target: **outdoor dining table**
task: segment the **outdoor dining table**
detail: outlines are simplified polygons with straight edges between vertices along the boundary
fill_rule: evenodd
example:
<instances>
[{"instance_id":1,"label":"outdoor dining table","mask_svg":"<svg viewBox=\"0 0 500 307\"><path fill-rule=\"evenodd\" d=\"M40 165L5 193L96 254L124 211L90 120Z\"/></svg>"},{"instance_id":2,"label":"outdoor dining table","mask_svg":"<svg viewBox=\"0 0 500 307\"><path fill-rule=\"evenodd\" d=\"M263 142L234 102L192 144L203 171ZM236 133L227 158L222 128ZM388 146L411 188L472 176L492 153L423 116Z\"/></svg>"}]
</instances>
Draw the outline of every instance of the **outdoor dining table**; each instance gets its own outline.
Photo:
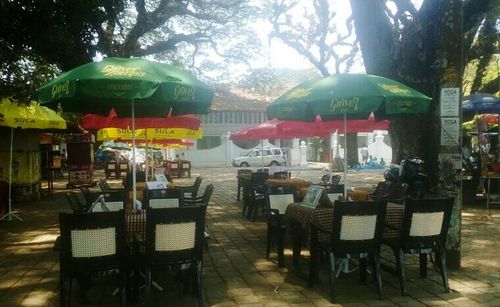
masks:
<instances>
[{"instance_id":1,"label":"outdoor dining table","mask_svg":"<svg viewBox=\"0 0 500 307\"><path fill-rule=\"evenodd\" d=\"M297 196L301 199L304 197L307 192L307 190L313 183L309 181L299 178L279 179L271 178L266 180L266 184L270 185L271 186L293 186L297 188Z\"/></svg>"},{"instance_id":2,"label":"outdoor dining table","mask_svg":"<svg viewBox=\"0 0 500 307\"><path fill-rule=\"evenodd\" d=\"M302 247L308 237L310 222L313 222L327 229L331 229L332 227L334 214L334 208L330 207L319 207L315 208L304 206L300 203L293 203L288 205L285 214L285 223L287 223L290 235L292 239L293 261L294 267L298 267ZM390 228L385 226L383 233L383 238L387 239L400 236L397 230L401 226L404 214L404 205L387 202L387 205L385 217L385 224L396 227L396 229ZM318 236L318 242L330 241L329 235L320 233Z\"/></svg>"}]
</instances>

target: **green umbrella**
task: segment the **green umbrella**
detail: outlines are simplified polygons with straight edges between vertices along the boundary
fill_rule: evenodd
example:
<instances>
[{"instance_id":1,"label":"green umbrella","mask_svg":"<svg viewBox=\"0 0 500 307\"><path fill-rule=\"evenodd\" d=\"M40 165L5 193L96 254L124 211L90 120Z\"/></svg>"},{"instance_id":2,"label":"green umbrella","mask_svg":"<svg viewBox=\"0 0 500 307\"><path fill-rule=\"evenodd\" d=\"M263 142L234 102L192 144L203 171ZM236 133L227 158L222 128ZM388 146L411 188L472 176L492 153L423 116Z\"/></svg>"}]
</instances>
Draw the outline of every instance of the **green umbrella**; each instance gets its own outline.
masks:
<instances>
[{"instance_id":1,"label":"green umbrella","mask_svg":"<svg viewBox=\"0 0 500 307\"><path fill-rule=\"evenodd\" d=\"M344 118L344 132L347 131L346 119L357 119L362 118L367 119L372 112L377 119L389 119L414 115L427 112L431 98L399 82L379 76L363 74L338 74L304 82L287 92L267 107L267 114L270 119L275 118L283 120L315 121L317 115L321 116L322 120ZM344 186L347 190L347 169L346 154L344 154ZM344 150L346 150L346 137L344 137Z\"/></svg>"},{"instance_id":2,"label":"green umbrella","mask_svg":"<svg viewBox=\"0 0 500 307\"><path fill-rule=\"evenodd\" d=\"M119 117L131 116L130 100L135 102L135 116L140 117L166 116L172 108L172 115L187 114L205 114L209 112L213 96L213 90L187 72L170 65L137 58L120 58L108 57L99 62L92 62L75 68L63 74L41 87L38 91L39 102L44 105L55 109L59 104L65 112L92 113L108 115L111 108L114 108Z\"/></svg>"},{"instance_id":3,"label":"green umbrella","mask_svg":"<svg viewBox=\"0 0 500 307\"><path fill-rule=\"evenodd\" d=\"M61 106L64 112L91 113L107 115L113 107L119 117L132 117L132 141L133 159L132 168L134 205L136 200L135 159L135 117L152 117L167 116L171 111L171 115L190 114L205 114L209 112L213 96L213 90L187 72L170 65L150 61L138 58L118 58L108 57L99 62L93 62L75 68L61 75L38 89L38 96L40 103L53 109Z\"/></svg>"},{"instance_id":4,"label":"green umbrella","mask_svg":"<svg viewBox=\"0 0 500 307\"><path fill-rule=\"evenodd\" d=\"M375 114L376 119L388 119L426 112L431 99L425 95L416 91L405 85L393 80L379 76L362 74L338 74L331 76L303 82L280 97L267 108L268 118L276 118L284 120L315 121L316 115L320 115L323 120L338 118L368 118L371 113Z\"/></svg>"}]
</instances>

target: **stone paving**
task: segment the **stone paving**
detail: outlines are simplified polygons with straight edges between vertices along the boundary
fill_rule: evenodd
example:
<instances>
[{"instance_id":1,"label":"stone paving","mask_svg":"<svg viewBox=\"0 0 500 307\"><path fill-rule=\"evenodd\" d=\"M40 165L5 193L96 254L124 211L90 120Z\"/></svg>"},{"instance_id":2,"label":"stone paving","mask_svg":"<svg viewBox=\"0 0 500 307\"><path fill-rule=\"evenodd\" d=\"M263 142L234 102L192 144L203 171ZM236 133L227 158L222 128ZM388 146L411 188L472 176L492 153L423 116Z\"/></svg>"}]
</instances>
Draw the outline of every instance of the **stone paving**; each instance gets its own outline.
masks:
<instances>
[{"instance_id":1,"label":"stone paving","mask_svg":"<svg viewBox=\"0 0 500 307\"><path fill-rule=\"evenodd\" d=\"M207 215L207 226L211 236L208 249L204 256L204 301L207 306L330 306L326 266L321 267L320 283L309 289L306 284L308 253L303 252L298 272L291 268L291 251L288 247L285 251L286 268L278 269L275 253L269 260L265 258L265 235L266 225L263 217L259 217L255 223L247 220L241 216L241 205L236 199L236 168L204 168L195 170L193 176L202 175L204 179L201 189L208 183L215 183L215 190ZM417 257L408 257L410 263L407 267L409 296L400 296L398 279L387 271L382 272L384 287L384 300L378 300L374 283L370 281L365 285L359 283L357 273L341 275L337 284L337 306L428 306L441 305L464 306L500 306L500 211L500 207L494 207L487 211L483 203L464 207L462 230L462 270L449 272L450 293L444 293L438 273L431 268L427 279L418 278ZM52 198L30 203L14 203L14 209L25 221L0 221L0 306L58 306L58 286L59 276L58 253L51 250L58 233L58 213L69 209L64 196L66 181L56 182L56 192ZM197 300L189 293L185 294L180 278L182 274L155 274L153 278L166 288L163 292L153 291L156 306L194 306ZM91 302L89 306L119 306L119 298L111 294L117 286L112 277L105 276L96 280L89 294ZM369 171L349 172L349 185L371 187L378 181L382 180L382 171ZM318 181L325 170L306 168L300 171L293 171L294 176ZM384 247L382 262L393 266L392 254ZM142 306L144 299L142 290L138 302L131 302L130 306ZM190 184L194 178L175 180L181 184Z\"/></svg>"}]
</instances>

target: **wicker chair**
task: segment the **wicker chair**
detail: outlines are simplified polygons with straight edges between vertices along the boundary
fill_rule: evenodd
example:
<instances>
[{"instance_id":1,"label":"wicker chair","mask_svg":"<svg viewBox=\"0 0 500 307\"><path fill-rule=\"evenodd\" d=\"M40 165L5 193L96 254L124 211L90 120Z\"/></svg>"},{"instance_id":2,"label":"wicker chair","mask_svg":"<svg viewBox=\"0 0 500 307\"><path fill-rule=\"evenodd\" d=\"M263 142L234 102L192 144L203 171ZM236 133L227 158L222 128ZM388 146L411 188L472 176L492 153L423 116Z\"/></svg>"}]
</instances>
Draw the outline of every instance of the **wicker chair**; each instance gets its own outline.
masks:
<instances>
[{"instance_id":1,"label":"wicker chair","mask_svg":"<svg viewBox=\"0 0 500 307\"><path fill-rule=\"evenodd\" d=\"M148 190L144 195L144 204L148 209L148 207L153 208L166 208L179 207L184 205L184 194L181 190L177 189L170 189L160 189Z\"/></svg>"},{"instance_id":2,"label":"wicker chair","mask_svg":"<svg viewBox=\"0 0 500 307\"><path fill-rule=\"evenodd\" d=\"M106 193L105 194L106 199L112 201L121 201L126 202L128 197L128 196L127 192L125 188L111 188L106 180L101 178L98 183L99 186L102 192ZM95 199L91 201L93 202Z\"/></svg>"},{"instance_id":3,"label":"wicker chair","mask_svg":"<svg viewBox=\"0 0 500 307\"><path fill-rule=\"evenodd\" d=\"M242 211L245 216L245 213L248 219L256 220L257 213L259 208L264 208L265 204L264 188L265 182L268 178L268 173L263 171L261 172L252 173L250 181L246 181L244 188L244 202Z\"/></svg>"},{"instance_id":4,"label":"wicker chair","mask_svg":"<svg viewBox=\"0 0 500 307\"><path fill-rule=\"evenodd\" d=\"M90 191L88 187L80 187L80 190L85 199L87 206L89 210L102 195L107 206L110 211L116 211L124 209L124 204L126 199L124 197L126 194L123 192L96 192ZM94 206L94 212L100 212L100 210ZM121 206L118 204L121 203Z\"/></svg>"},{"instance_id":5,"label":"wicker chair","mask_svg":"<svg viewBox=\"0 0 500 307\"><path fill-rule=\"evenodd\" d=\"M202 196L196 198L190 199L185 199L184 204L184 206L203 206L206 208L208 207L210 200L214 190L214 185L212 184L208 184L210 185L207 185L204 192ZM208 231L206 229L204 232L205 246L208 250L208 240L210 239L210 235Z\"/></svg>"},{"instance_id":6,"label":"wicker chair","mask_svg":"<svg viewBox=\"0 0 500 307\"><path fill-rule=\"evenodd\" d=\"M60 234L60 306L69 306L71 299L71 288L73 278L80 278L87 275L92 272L101 272L113 269L119 269L120 275L119 286L121 297L121 306L126 306L126 291L128 248L127 250L125 235L125 220L124 211L118 212L109 212L82 214L69 214L63 213L59 214Z\"/></svg>"},{"instance_id":7,"label":"wicker chair","mask_svg":"<svg viewBox=\"0 0 500 307\"><path fill-rule=\"evenodd\" d=\"M440 270L442 281L446 292L449 292L448 277L446 265L445 246L454 199L452 198L414 199L408 198L405 203L405 210L402 224L400 229L395 225L386 224L386 228L399 230L399 237L385 238L382 243L390 246L394 253L396 260L396 268L400 280L401 294L406 296L407 292L405 278L405 253L418 253L420 258L420 277L424 279L427 275L427 255L435 251L438 266Z\"/></svg>"},{"instance_id":8,"label":"wicker chair","mask_svg":"<svg viewBox=\"0 0 500 307\"><path fill-rule=\"evenodd\" d=\"M181 190L184 195L183 197L186 199L190 198L193 199L197 197L200 186L203 178L199 175L195 180L193 184L194 185L186 186L174 186L174 189Z\"/></svg>"},{"instance_id":9,"label":"wicker chair","mask_svg":"<svg viewBox=\"0 0 500 307\"><path fill-rule=\"evenodd\" d=\"M284 267L284 239L286 231L286 225L283 221L284 216L287 206L291 203L297 202L297 191L295 186L266 186L265 192L266 206L263 210L267 216L267 230L266 253L266 258L270 258L270 253L273 243L277 243L278 267Z\"/></svg>"},{"instance_id":10,"label":"wicker chair","mask_svg":"<svg viewBox=\"0 0 500 307\"><path fill-rule=\"evenodd\" d=\"M186 206L199 205L207 207L210 201L212 194L214 190L214 185L212 184L208 184L210 185L207 185L202 196L197 197L193 198L186 198L184 201L184 205Z\"/></svg>"},{"instance_id":11,"label":"wicker chair","mask_svg":"<svg viewBox=\"0 0 500 307\"><path fill-rule=\"evenodd\" d=\"M309 278L309 286L312 286L314 281L317 277L318 269L318 262L320 247L319 237L320 233L327 234L331 237L328 245L328 249L330 261L330 280L331 300L334 301L336 297L335 283L336 273L335 269L336 257L344 258L348 255L359 254L360 266L360 278L362 282L366 282L367 254L373 264L373 269L376 279L379 299L383 298L379 258L386 205L386 201L336 201L334 205L334 219L331 229L326 229L322 226L311 222L311 254Z\"/></svg>"},{"instance_id":12,"label":"wicker chair","mask_svg":"<svg viewBox=\"0 0 500 307\"><path fill-rule=\"evenodd\" d=\"M151 300L152 270L159 268L169 268L178 267L184 264L189 264L193 272L193 278L196 284L199 306L203 306L203 280L202 276L203 256L203 246L206 206L194 206L189 207L158 209L147 209L146 214L146 254L145 258L146 278L146 306L151 306Z\"/></svg>"},{"instance_id":13,"label":"wicker chair","mask_svg":"<svg viewBox=\"0 0 500 307\"><path fill-rule=\"evenodd\" d=\"M84 197L81 193L77 193L77 192L72 191L67 193L66 192L66 196L71 208L73 212L74 213L79 214L83 213L87 213L90 207L90 206L86 201Z\"/></svg>"},{"instance_id":14,"label":"wicker chair","mask_svg":"<svg viewBox=\"0 0 500 307\"><path fill-rule=\"evenodd\" d=\"M240 192L243 188L244 190L245 181L250 180L252 172L250 169L241 169L237 171L237 200L240 200Z\"/></svg>"},{"instance_id":15,"label":"wicker chair","mask_svg":"<svg viewBox=\"0 0 500 307\"><path fill-rule=\"evenodd\" d=\"M339 200L339 197L342 197L343 200L344 192L344 184L327 184L325 185L324 185L326 193L327 193L329 199L332 204L337 200Z\"/></svg>"}]
</instances>

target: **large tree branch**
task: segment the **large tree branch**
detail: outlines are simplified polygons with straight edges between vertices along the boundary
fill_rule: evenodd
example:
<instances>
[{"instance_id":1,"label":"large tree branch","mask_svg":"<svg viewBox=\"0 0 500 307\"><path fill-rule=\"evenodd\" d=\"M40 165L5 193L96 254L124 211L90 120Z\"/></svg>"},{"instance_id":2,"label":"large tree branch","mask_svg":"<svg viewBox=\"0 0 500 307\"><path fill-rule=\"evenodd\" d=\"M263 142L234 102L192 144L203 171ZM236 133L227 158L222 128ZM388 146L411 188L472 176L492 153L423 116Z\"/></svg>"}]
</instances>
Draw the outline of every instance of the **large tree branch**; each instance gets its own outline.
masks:
<instances>
[{"instance_id":1,"label":"large tree branch","mask_svg":"<svg viewBox=\"0 0 500 307\"><path fill-rule=\"evenodd\" d=\"M499 4L498 0L466 0L464 3L463 15L464 14L463 20L464 20L463 24L464 42L463 40L464 58L466 64L469 57L469 50L470 50L477 32L482 22L485 18L487 13L495 9L498 11Z\"/></svg>"},{"instance_id":2,"label":"large tree branch","mask_svg":"<svg viewBox=\"0 0 500 307\"><path fill-rule=\"evenodd\" d=\"M394 39L392 26L385 14L385 5L384 1L351 0L351 8L355 26L356 36L360 43L361 51L363 55L364 63L367 72L385 76L394 76L395 64L393 60Z\"/></svg>"},{"instance_id":3,"label":"large tree branch","mask_svg":"<svg viewBox=\"0 0 500 307\"><path fill-rule=\"evenodd\" d=\"M137 49L131 54L134 56L144 56L163 52L176 49L176 45L181 42L185 42L191 44L195 46L202 41L206 42L210 39L205 33L199 32L192 34L179 34L173 35L167 40L161 41L141 49Z\"/></svg>"}]
</instances>

